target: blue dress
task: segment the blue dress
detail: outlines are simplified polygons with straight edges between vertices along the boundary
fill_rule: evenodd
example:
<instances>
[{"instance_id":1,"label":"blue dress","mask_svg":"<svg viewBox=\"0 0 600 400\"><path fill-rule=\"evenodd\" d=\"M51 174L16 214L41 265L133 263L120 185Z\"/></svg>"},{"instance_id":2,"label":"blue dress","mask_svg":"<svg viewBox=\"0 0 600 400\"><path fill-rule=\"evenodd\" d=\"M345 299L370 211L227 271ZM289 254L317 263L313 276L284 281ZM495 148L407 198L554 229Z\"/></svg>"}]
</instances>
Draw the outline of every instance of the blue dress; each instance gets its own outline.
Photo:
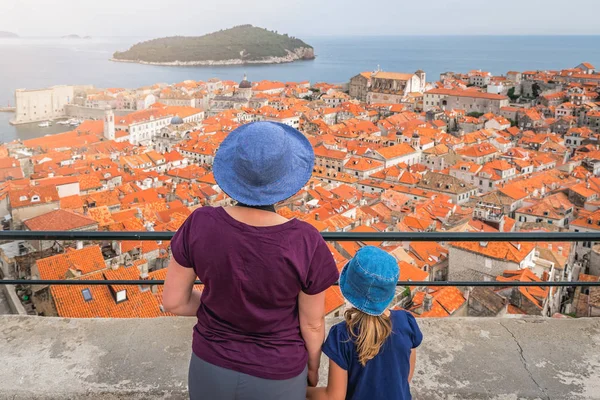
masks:
<instances>
[{"instance_id":1,"label":"blue dress","mask_svg":"<svg viewBox=\"0 0 600 400\"><path fill-rule=\"evenodd\" d=\"M364 367L359 363L356 348L348 333L346 323L343 322L333 326L323 347L323 352L340 367L348 372L347 400L411 400L408 378L410 370L410 360L411 350L419 346L422 340L422 334L414 317L409 312L397 310L389 312L392 323L392 332L376 356L367 362Z\"/></svg>"}]
</instances>

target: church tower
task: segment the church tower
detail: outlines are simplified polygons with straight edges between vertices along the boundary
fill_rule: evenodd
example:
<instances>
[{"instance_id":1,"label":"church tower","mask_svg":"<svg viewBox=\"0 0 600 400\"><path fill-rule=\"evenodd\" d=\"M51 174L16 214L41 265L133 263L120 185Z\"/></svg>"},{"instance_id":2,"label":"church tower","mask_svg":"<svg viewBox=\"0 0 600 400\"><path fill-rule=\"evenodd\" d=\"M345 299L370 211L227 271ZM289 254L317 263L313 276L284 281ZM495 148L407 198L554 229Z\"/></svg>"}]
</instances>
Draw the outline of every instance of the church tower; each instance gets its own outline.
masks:
<instances>
[{"instance_id":1,"label":"church tower","mask_svg":"<svg viewBox=\"0 0 600 400\"><path fill-rule=\"evenodd\" d=\"M105 109L104 116L104 137L108 140L114 140L115 138L115 127L114 114L111 107L109 106Z\"/></svg>"},{"instance_id":2,"label":"church tower","mask_svg":"<svg viewBox=\"0 0 600 400\"><path fill-rule=\"evenodd\" d=\"M412 135L411 141L411 145L415 150L419 151L421 150L420 143L420 138L418 133L416 132L415 131Z\"/></svg>"},{"instance_id":3,"label":"church tower","mask_svg":"<svg viewBox=\"0 0 600 400\"><path fill-rule=\"evenodd\" d=\"M422 70L417 70L415 73L419 79L420 80L419 87L417 91L423 93L424 93L426 85L426 73Z\"/></svg>"},{"instance_id":4,"label":"church tower","mask_svg":"<svg viewBox=\"0 0 600 400\"><path fill-rule=\"evenodd\" d=\"M249 100L252 96L252 84L247 78L246 74L244 74L243 80L239 83L238 90L239 95Z\"/></svg>"}]
</instances>

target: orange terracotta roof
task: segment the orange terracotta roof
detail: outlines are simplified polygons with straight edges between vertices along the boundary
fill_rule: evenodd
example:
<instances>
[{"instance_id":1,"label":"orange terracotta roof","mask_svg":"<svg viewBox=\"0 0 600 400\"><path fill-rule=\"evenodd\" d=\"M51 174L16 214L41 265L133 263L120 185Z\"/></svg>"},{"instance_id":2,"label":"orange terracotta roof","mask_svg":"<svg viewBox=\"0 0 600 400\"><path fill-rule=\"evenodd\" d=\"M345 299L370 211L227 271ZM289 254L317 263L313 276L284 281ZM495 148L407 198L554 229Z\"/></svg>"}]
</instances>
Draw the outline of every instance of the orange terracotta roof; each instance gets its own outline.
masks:
<instances>
[{"instance_id":1,"label":"orange terracotta roof","mask_svg":"<svg viewBox=\"0 0 600 400\"><path fill-rule=\"evenodd\" d=\"M11 190L9 193L9 199L12 208L16 208L29 206L33 206L39 204L45 204L60 201L56 187L50 186L39 186L37 187L30 187L18 190Z\"/></svg>"},{"instance_id":2,"label":"orange terracotta roof","mask_svg":"<svg viewBox=\"0 0 600 400\"><path fill-rule=\"evenodd\" d=\"M83 199L78 195L74 195L70 196L67 196L60 199L60 207L61 209L65 209L78 210L83 209Z\"/></svg>"},{"instance_id":3,"label":"orange terracotta roof","mask_svg":"<svg viewBox=\"0 0 600 400\"><path fill-rule=\"evenodd\" d=\"M406 155L416 153L415 149L409 145L405 143L401 143L401 144L380 148L375 151L381 155L384 159L389 160Z\"/></svg>"},{"instance_id":4,"label":"orange terracotta roof","mask_svg":"<svg viewBox=\"0 0 600 400\"><path fill-rule=\"evenodd\" d=\"M345 304L345 300L342 295L339 286L333 286L326 289L325 294L325 316L331 313L335 310L341 307Z\"/></svg>"},{"instance_id":5,"label":"orange terracotta roof","mask_svg":"<svg viewBox=\"0 0 600 400\"><path fill-rule=\"evenodd\" d=\"M161 310L157 297L149 290L142 292L139 286L131 286L112 288L108 286L95 285L93 286L51 286L51 293L59 316L67 318L150 318L165 315ZM98 272L80 280L95 279L108 279L106 275L113 277L117 276L121 279L139 279L139 272L136 266L126 268L122 267L117 271ZM117 303L112 290L125 290L127 300ZM84 290L89 296L89 301L84 298Z\"/></svg>"},{"instance_id":6,"label":"orange terracotta roof","mask_svg":"<svg viewBox=\"0 0 600 400\"><path fill-rule=\"evenodd\" d=\"M422 281L427 281L429 278L429 274L421 269L406 262L400 260L399 265L400 274L399 279L401 281L413 281L417 282ZM411 290L415 290L415 286L411 286Z\"/></svg>"},{"instance_id":7,"label":"orange terracotta roof","mask_svg":"<svg viewBox=\"0 0 600 400\"><path fill-rule=\"evenodd\" d=\"M383 167L383 163L375 160L359 157L353 157L345 164L344 168L355 171L368 171Z\"/></svg>"},{"instance_id":8,"label":"orange terracotta roof","mask_svg":"<svg viewBox=\"0 0 600 400\"><path fill-rule=\"evenodd\" d=\"M93 219L84 216L71 211L59 209L47 213L24 221L24 224L28 230L35 231L66 231L96 227L97 229L97 222Z\"/></svg>"},{"instance_id":9,"label":"orange terracotta roof","mask_svg":"<svg viewBox=\"0 0 600 400\"><path fill-rule=\"evenodd\" d=\"M78 250L68 249L65 253L37 260L36 263L41 279L63 279L74 276L78 273L84 275L107 268L99 246L95 245ZM67 273L72 270L71 274Z\"/></svg>"},{"instance_id":10,"label":"orange terracotta roof","mask_svg":"<svg viewBox=\"0 0 600 400\"><path fill-rule=\"evenodd\" d=\"M508 261L519 264L532 252L535 247L535 243L522 242L524 243L502 242L451 242L451 246L492 258L505 261Z\"/></svg>"},{"instance_id":11,"label":"orange terracotta roof","mask_svg":"<svg viewBox=\"0 0 600 400\"><path fill-rule=\"evenodd\" d=\"M113 223L112 215L107 206L98 206L100 207L90 208L88 211L89 216L93 219L98 222L99 226L102 227L109 225Z\"/></svg>"},{"instance_id":12,"label":"orange terracotta roof","mask_svg":"<svg viewBox=\"0 0 600 400\"><path fill-rule=\"evenodd\" d=\"M396 80L407 81L411 79L414 75L415 74L407 73L388 72L382 71L378 71L371 77L373 78L386 79Z\"/></svg>"}]
</instances>

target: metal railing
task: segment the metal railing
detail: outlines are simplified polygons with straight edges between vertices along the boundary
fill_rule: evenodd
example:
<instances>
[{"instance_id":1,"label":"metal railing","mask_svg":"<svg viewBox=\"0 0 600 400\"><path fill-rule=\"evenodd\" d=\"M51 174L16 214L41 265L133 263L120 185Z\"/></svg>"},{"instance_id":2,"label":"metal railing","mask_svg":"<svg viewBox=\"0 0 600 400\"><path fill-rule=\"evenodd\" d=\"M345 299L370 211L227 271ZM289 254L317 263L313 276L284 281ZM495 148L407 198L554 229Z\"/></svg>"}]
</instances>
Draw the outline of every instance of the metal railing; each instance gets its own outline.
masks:
<instances>
[{"instance_id":1,"label":"metal railing","mask_svg":"<svg viewBox=\"0 0 600 400\"><path fill-rule=\"evenodd\" d=\"M395 242L400 241L429 242L583 242L600 242L600 232L323 232L322 236L327 241ZM160 241L171 240L175 232L91 232L55 231L0 231L0 241L13 240L58 240L121 241ZM440 287L447 286L472 287L600 287L600 282L578 282L572 281L550 282L480 281L398 281L397 286L432 286ZM39 285L82 285L86 286L97 285L164 285L164 280L45 280L15 279L0 280L0 285L12 284ZM200 280L195 284L203 284Z\"/></svg>"}]
</instances>

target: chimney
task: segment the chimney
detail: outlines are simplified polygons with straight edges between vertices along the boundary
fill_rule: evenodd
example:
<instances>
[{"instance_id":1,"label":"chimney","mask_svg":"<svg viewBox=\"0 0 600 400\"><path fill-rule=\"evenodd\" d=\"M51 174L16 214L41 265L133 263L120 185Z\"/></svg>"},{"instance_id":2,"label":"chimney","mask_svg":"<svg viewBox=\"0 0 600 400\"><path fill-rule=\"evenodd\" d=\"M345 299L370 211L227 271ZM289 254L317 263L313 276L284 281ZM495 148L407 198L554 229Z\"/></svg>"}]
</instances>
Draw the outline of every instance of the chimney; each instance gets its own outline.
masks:
<instances>
[{"instance_id":1,"label":"chimney","mask_svg":"<svg viewBox=\"0 0 600 400\"><path fill-rule=\"evenodd\" d=\"M423 305L424 311L426 312L431 311L433 303L433 296L429 295L431 294L426 294L424 298Z\"/></svg>"},{"instance_id":2,"label":"chimney","mask_svg":"<svg viewBox=\"0 0 600 400\"><path fill-rule=\"evenodd\" d=\"M79 250L83 249L83 241L77 241L76 244L76 249Z\"/></svg>"},{"instance_id":3,"label":"chimney","mask_svg":"<svg viewBox=\"0 0 600 400\"><path fill-rule=\"evenodd\" d=\"M320 221L320 218L318 213L316 213L315 216L315 221Z\"/></svg>"},{"instance_id":4,"label":"chimney","mask_svg":"<svg viewBox=\"0 0 600 400\"><path fill-rule=\"evenodd\" d=\"M551 252L553 249L552 243L548 243L548 248Z\"/></svg>"},{"instance_id":5,"label":"chimney","mask_svg":"<svg viewBox=\"0 0 600 400\"><path fill-rule=\"evenodd\" d=\"M482 241L481 243L480 241L480 246L485 248L486 246L487 248L488 242L486 242Z\"/></svg>"}]
</instances>

